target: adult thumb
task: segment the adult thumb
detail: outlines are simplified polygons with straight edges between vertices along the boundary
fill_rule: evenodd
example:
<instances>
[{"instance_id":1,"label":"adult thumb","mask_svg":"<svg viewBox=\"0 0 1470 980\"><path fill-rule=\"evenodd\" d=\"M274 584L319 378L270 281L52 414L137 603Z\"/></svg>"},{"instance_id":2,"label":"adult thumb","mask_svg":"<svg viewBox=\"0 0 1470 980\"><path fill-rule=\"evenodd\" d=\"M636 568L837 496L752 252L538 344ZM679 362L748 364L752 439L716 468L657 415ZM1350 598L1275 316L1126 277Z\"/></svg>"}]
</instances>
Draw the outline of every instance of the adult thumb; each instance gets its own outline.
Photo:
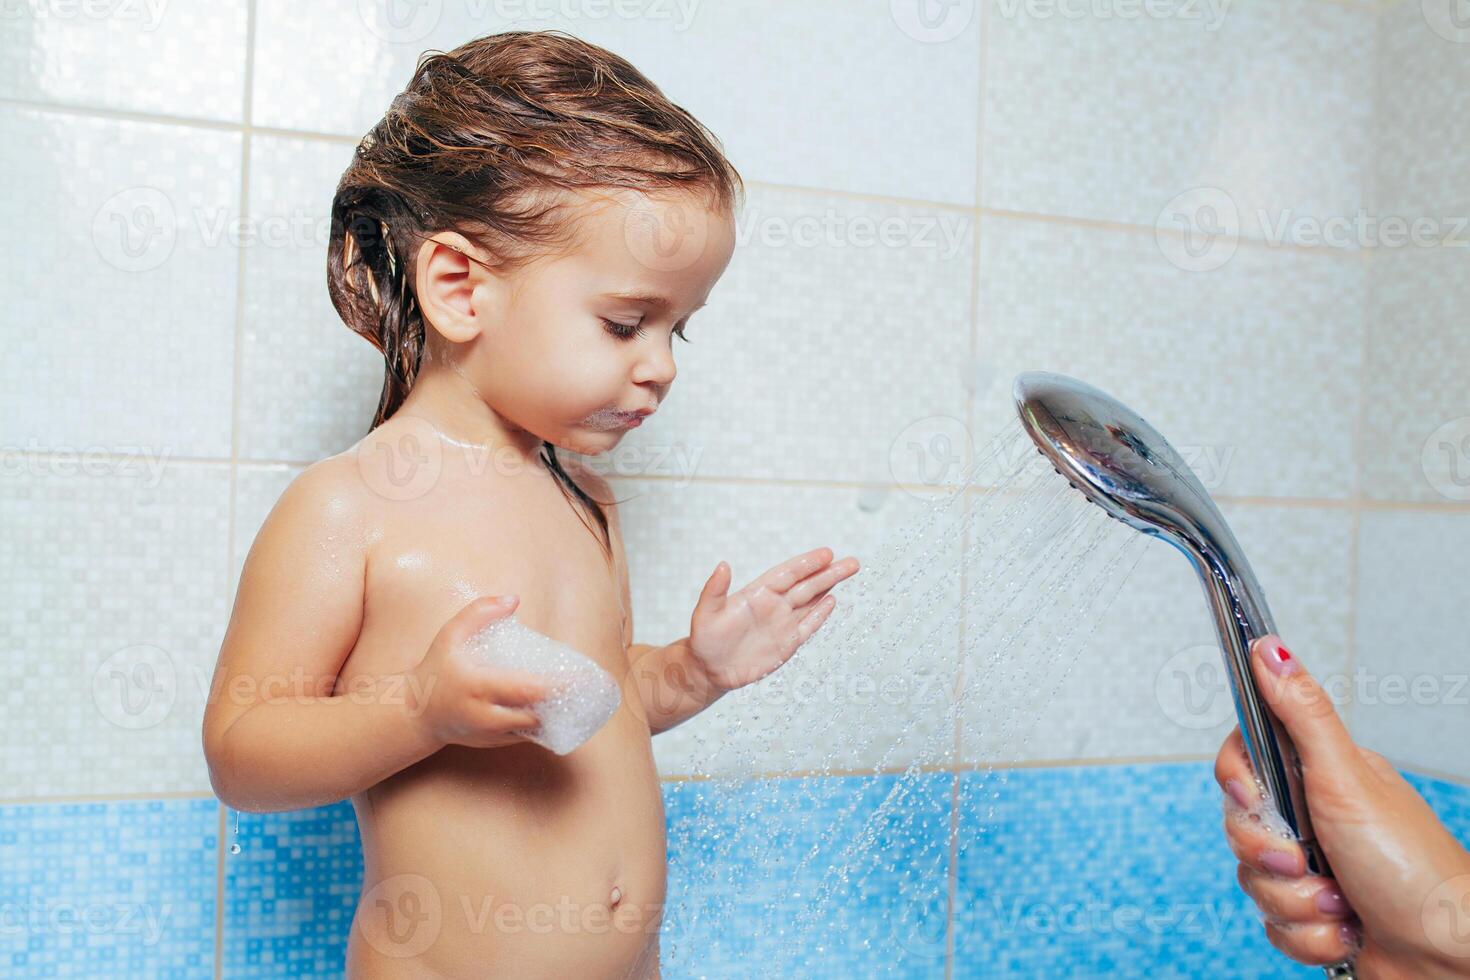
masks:
<instances>
[{"instance_id":1,"label":"adult thumb","mask_svg":"<svg viewBox=\"0 0 1470 980\"><path fill-rule=\"evenodd\" d=\"M1304 773L1315 770L1339 779L1356 773L1361 763L1361 757L1328 694L1276 635L1268 633L1251 644L1253 670L1263 698L1284 727L1295 745Z\"/></svg>"}]
</instances>

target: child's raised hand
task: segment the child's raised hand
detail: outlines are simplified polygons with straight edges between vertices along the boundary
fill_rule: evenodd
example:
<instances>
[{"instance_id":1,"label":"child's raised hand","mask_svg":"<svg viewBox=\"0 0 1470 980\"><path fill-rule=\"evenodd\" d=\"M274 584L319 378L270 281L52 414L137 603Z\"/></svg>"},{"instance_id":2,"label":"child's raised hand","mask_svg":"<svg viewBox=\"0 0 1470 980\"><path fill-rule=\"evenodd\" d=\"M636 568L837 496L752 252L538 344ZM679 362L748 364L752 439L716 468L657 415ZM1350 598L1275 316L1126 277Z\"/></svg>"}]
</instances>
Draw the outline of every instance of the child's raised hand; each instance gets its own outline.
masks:
<instances>
[{"instance_id":1,"label":"child's raised hand","mask_svg":"<svg viewBox=\"0 0 1470 980\"><path fill-rule=\"evenodd\" d=\"M519 603L517 597L482 596L469 603L446 623L433 640L424 659L412 671L411 691L422 692L420 702L413 707L427 736L439 745L456 744L485 748L502 746L526 740L513 732L536 729L540 721L527 707L549 696L550 690L545 681L527 673L501 669L479 663L465 653L466 642L483 626L511 615Z\"/></svg>"},{"instance_id":2,"label":"child's raised hand","mask_svg":"<svg viewBox=\"0 0 1470 980\"><path fill-rule=\"evenodd\" d=\"M784 664L801 644L814 634L835 606L836 599L828 593L835 585L857 572L860 564L853 556L834 563L832 549L823 547L780 563L734 594L727 594L732 575L728 562L720 562L702 590L691 620L689 643L692 656L714 686L724 692L757 681Z\"/></svg>"}]
</instances>

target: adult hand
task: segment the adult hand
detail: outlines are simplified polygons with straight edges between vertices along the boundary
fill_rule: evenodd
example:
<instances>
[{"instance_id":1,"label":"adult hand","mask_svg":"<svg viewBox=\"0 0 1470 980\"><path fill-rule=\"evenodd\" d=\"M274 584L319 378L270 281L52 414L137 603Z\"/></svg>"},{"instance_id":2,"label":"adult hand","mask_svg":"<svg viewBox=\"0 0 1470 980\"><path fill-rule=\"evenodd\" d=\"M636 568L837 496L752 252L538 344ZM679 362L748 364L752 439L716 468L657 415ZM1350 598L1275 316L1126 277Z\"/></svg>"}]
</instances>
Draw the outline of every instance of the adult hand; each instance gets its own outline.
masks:
<instances>
[{"instance_id":1,"label":"adult hand","mask_svg":"<svg viewBox=\"0 0 1470 980\"><path fill-rule=\"evenodd\" d=\"M1273 945L1298 962L1323 966L1355 954L1358 977L1470 977L1470 856L1443 825L1428 804L1382 755L1355 745L1325 691L1275 636L1266 636L1252 644L1252 668L1263 697L1293 739L1300 757L1310 823L1336 879L1305 874L1305 856L1297 843L1272 832L1255 807L1262 799L1238 727L1228 736L1216 759L1215 777L1226 794L1225 832L1238 861L1239 884L1267 917L1266 932Z\"/></svg>"}]
</instances>

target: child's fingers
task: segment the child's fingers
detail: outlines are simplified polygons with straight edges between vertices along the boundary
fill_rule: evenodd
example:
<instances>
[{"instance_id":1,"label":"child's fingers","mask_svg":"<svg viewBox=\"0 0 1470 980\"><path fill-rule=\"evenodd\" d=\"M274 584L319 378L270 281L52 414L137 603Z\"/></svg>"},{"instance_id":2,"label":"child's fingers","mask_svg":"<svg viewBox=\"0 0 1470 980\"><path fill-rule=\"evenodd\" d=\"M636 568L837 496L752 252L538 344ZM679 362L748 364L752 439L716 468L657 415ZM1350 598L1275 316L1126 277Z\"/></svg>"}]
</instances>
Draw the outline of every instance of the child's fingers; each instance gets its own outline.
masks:
<instances>
[{"instance_id":1,"label":"child's fingers","mask_svg":"<svg viewBox=\"0 0 1470 980\"><path fill-rule=\"evenodd\" d=\"M852 556L826 566L818 573L810 576L792 586L786 593L787 599L793 607L800 607L823 595L834 586L857 572L859 567L857 559Z\"/></svg>"},{"instance_id":2,"label":"child's fingers","mask_svg":"<svg viewBox=\"0 0 1470 980\"><path fill-rule=\"evenodd\" d=\"M754 584L764 585L773 592L784 593L799 581L827 566L832 561L833 553L831 549L824 546L787 560L775 566L760 576Z\"/></svg>"},{"instance_id":3,"label":"child's fingers","mask_svg":"<svg viewBox=\"0 0 1470 980\"><path fill-rule=\"evenodd\" d=\"M474 696L494 704L516 707L524 707L546 699L551 694L550 685L542 678L530 673L492 668L481 668L471 687Z\"/></svg>"},{"instance_id":4,"label":"child's fingers","mask_svg":"<svg viewBox=\"0 0 1470 980\"><path fill-rule=\"evenodd\" d=\"M1305 923L1347 919L1354 913L1333 879L1315 875L1291 879L1264 874L1242 863L1237 870L1237 878L1243 892L1269 917L1286 922Z\"/></svg>"},{"instance_id":5,"label":"child's fingers","mask_svg":"<svg viewBox=\"0 0 1470 980\"><path fill-rule=\"evenodd\" d=\"M1305 857L1298 842L1285 839L1267 829L1263 824L1252 819L1253 815L1228 801L1224 822L1227 842L1238 860L1256 870L1269 874L1287 877L1300 877L1306 873Z\"/></svg>"},{"instance_id":6,"label":"child's fingers","mask_svg":"<svg viewBox=\"0 0 1470 980\"><path fill-rule=\"evenodd\" d=\"M505 706L496 704L482 703L473 711L471 718L480 730L487 733L499 733L539 728L540 721L535 714L523 708Z\"/></svg>"},{"instance_id":7,"label":"child's fingers","mask_svg":"<svg viewBox=\"0 0 1470 980\"><path fill-rule=\"evenodd\" d=\"M1280 923L1267 919L1265 929L1268 939L1278 950L1296 961L1310 965L1328 965L1345 959L1357 952L1357 942L1351 933L1345 930L1355 930L1356 923L1333 922L1329 923L1297 924Z\"/></svg>"},{"instance_id":8,"label":"child's fingers","mask_svg":"<svg viewBox=\"0 0 1470 980\"><path fill-rule=\"evenodd\" d=\"M836 597L826 596L814 604L798 623L796 629L796 647L800 645L810 638L825 621L836 604Z\"/></svg>"}]
</instances>

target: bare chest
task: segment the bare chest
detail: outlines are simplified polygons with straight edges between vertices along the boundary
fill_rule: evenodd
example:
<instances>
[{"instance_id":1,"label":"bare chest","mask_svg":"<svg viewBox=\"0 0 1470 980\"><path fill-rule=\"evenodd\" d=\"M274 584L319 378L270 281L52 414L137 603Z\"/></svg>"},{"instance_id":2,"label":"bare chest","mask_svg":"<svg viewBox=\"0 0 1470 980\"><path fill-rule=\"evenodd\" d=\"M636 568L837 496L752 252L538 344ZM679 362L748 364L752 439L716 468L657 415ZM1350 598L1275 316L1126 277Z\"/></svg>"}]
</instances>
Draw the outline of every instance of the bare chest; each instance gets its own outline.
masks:
<instances>
[{"instance_id":1,"label":"bare chest","mask_svg":"<svg viewBox=\"0 0 1470 980\"><path fill-rule=\"evenodd\" d=\"M414 664L447 620L478 596L514 594L521 598L514 617L522 623L586 654L618 677L626 669L626 649L631 640L623 584L623 555L615 540L610 561L601 543L603 530L590 513L566 500L555 487L541 487L541 491L487 495L449 486L421 500L390 508L368 563L363 627L358 642L343 672L393 672Z\"/></svg>"}]
</instances>

